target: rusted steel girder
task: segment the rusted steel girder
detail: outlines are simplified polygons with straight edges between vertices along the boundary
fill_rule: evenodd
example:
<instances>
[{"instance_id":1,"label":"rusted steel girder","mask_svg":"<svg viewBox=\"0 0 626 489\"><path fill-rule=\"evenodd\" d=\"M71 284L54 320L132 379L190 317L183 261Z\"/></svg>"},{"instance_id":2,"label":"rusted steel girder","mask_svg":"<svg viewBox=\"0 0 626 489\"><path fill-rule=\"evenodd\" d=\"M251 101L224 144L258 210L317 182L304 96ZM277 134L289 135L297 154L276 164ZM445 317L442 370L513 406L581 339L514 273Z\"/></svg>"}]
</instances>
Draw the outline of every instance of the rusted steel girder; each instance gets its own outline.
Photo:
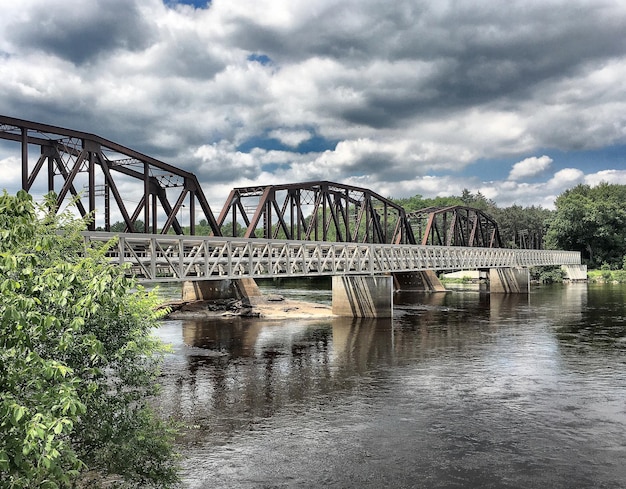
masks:
<instances>
[{"instance_id":1,"label":"rusted steel girder","mask_svg":"<svg viewBox=\"0 0 626 489\"><path fill-rule=\"evenodd\" d=\"M493 218L481 210L475 208L462 206L450 206L448 207L430 207L411 212L407 214L414 235L420 244L427 245L500 248L502 244L497 223Z\"/></svg>"},{"instance_id":2,"label":"rusted steel girder","mask_svg":"<svg viewBox=\"0 0 626 489\"><path fill-rule=\"evenodd\" d=\"M261 237L269 239L282 238L292 240L302 240L399 244L414 243L414 238L403 208L389 200L367 189L325 181L238 188L232 190L218 218L218 224L223 227L225 236Z\"/></svg>"},{"instance_id":3,"label":"rusted steel girder","mask_svg":"<svg viewBox=\"0 0 626 489\"><path fill-rule=\"evenodd\" d=\"M540 232L527 229L516 231L515 236L515 244L518 248L523 249L544 249L544 235Z\"/></svg>"},{"instance_id":4,"label":"rusted steel girder","mask_svg":"<svg viewBox=\"0 0 626 489\"><path fill-rule=\"evenodd\" d=\"M82 216L94 214L88 229L111 231L112 217L123 220L126 232L145 232L166 234L172 230L177 234L196 234L196 222L201 219L205 220L213 235L220 236L219 227L195 175L93 134L23 120L0 115L0 139L15 141L21 144L22 188L29 192L37 185L57 194L57 206L62 205L69 193L75 198L77 207ZM31 159L30 147L38 148L37 155ZM46 175L47 183L40 183L44 178L42 174Z\"/></svg>"}]
</instances>

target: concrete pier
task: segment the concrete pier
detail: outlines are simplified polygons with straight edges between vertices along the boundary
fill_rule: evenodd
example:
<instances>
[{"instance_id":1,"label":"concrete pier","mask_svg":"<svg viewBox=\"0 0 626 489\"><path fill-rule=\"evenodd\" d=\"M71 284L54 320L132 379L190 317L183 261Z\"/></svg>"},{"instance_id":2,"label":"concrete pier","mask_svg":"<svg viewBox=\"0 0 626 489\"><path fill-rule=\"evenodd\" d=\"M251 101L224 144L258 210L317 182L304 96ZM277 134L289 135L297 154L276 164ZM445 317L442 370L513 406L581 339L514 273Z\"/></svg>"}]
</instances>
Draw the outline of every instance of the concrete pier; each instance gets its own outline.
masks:
<instances>
[{"instance_id":1,"label":"concrete pier","mask_svg":"<svg viewBox=\"0 0 626 489\"><path fill-rule=\"evenodd\" d=\"M392 275L380 276L353 276L333 276L332 283L332 313L339 316L366 317L393 317L393 279Z\"/></svg>"},{"instance_id":2,"label":"concrete pier","mask_svg":"<svg viewBox=\"0 0 626 489\"><path fill-rule=\"evenodd\" d=\"M434 271L430 270L424 270L426 271L406 272L401 272L393 273L394 285L394 291L409 291L432 292L445 292L446 290Z\"/></svg>"},{"instance_id":3,"label":"concrete pier","mask_svg":"<svg viewBox=\"0 0 626 489\"><path fill-rule=\"evenodd\" d=\"M574 282L580 282L587 281L587 265L580 264L582 265L562 265L561 268L565 274L565 279Z\"/></svg>"},{"instance_id":4,"label":"concrete pier","mask_svg":"<svg viewBox=\"0 0 626 489\"><path fill-rule=\"evenodd\" d=\"M185 301L229 299L239 299L257 296L261 296L261 292L253 278L245 278L243 279L237 279L233 280L229 279L209 281L189 281L183 282L182 291L182 300Z\"/></svg>"},{"instance_id":5,"label":"concrete pier","mask_svg":"<svg viewBox=\"0 0 626 489\"><path fill-rule=\"evenodd\" d=\"M493 268L489 270L489 283L490 293L499 293L512 294L516 293L523 294L530 294L530 273L528 268Z\"/></svg>"}]
</instances>

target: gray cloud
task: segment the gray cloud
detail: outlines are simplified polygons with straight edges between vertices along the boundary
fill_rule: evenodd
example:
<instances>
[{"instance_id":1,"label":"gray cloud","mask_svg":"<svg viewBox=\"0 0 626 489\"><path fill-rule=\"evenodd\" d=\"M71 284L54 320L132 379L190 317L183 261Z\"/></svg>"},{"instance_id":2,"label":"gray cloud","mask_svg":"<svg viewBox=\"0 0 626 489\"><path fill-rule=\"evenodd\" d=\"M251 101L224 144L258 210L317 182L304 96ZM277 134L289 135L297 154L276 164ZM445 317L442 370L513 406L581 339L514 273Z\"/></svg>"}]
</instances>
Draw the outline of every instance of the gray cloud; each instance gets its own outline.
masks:
<instances>
[{"instance_id":1,"label":"gray cloud","mask_svg":"<svg viewBox=\"0 0 626 489\"><path fill-rule=\"evenodd\" d=\"M534 199L540 193L559 194L557 183L526 185L525 174L503 187L514 163L551 154L550 148L564 152L626 144L626 36L626 8L617 0L554 0L499 3L491 1L363 0L330 0L277 2L268 0L213 0L206 9L196 9L158 0L27 0L5 7L0 22L0 113L92 132L197 173L206 187L221 192L228 186L324 178L366 183L385 194L441 193L474 185L499 198ZM300 154L292 146L305 137L302 128L333 145L308 146L310 153ZM294 151L272 151L266 136L273 135ZM260 141L249 153L236 150L249 141ZM555 175L566 164L554 158L551 168ZM469 179L458 173L469 169L482 176ZM558 176L559 186L572 181Z\"/></svg>"},{"instance_id":2,"label":"gray cloud","mask_svg":"<svg viewBox=\"0 0 626 489\"><path fill-rule=\"evenodd\" d=\"M24 48L42 51L77 64L81 64L92 61L101 54L120 49L133 51L144 49L153 41L153 24L143 16L134 2L123 0L97 0L90 2L70 2L53 0L35 6L27 17L19 20L8 27L6 33L12 42Z\"/></svg>"},{"instance_id":3,"label":"gray cloud","mask_svg":"<svg viewBox=\"0 0 626 489\"><path fill-rule=\"evenodd\" d=\"M447 2L441 4L406 0L401 2L351 1L328 5L322 12L282 29L256 23L250 18L238 19L229 41L243 49L263 52L279 64L287 64L311 57L329 57L351 67L365 66L378 60L395 61L421 61L438 67L426 80L415 72L414 77L404 76L402 90L393 90L366 78L351 80L352 86L363 95L363 105L335 112L350 123L363 124L376 128L392 127L407 118L461 108L505 98L510 102L532 96L532 88L548 80L560 79L585 68L588 63L598 63L624 53L626 39L622 34L626 28L625 12L612 9L610 2L510 2L502 9L488 2Z\"/></svg>"}]
</instances>

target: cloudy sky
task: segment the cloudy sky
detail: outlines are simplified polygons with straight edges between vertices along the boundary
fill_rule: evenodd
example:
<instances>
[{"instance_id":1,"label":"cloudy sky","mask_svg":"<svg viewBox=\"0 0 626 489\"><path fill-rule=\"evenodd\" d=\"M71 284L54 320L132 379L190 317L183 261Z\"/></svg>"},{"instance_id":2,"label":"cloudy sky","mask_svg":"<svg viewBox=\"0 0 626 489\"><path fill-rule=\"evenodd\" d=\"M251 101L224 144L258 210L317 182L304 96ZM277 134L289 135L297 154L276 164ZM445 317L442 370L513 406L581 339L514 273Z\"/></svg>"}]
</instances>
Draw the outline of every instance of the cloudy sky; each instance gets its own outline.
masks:
<instances>
[{"instance_id":1,"label":"cloudy sky","mask_svg":"<svg viewBox=\"0 0 626 489\"><path fill-rule=\"evenodd\" d=\"M626 3L622 0L465 0L182 0L0 0L0 114L94 133L198 174L215 213L219 211L231 187L324 179L364 187L391 197L459 195L464 188L482 193L504 207L512 204L553 206L555 196L579 183L626 183ZM19 148L4 142L0 146L0 188L15 190L19 184Z\"/></svg>"}]
</instances>

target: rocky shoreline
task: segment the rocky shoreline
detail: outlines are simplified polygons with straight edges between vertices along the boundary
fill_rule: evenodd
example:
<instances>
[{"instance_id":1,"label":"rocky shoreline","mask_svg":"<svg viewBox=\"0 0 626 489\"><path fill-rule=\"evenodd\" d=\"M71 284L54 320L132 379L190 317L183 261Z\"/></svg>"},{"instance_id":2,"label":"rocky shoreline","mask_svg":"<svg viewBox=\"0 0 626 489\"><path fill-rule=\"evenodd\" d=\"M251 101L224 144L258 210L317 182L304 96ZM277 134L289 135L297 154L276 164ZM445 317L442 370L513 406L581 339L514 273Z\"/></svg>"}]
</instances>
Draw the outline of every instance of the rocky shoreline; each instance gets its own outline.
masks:
<instances>
[{"instance_id":1,"label":"rocky shoreline","mask_svg":"<svg viewBox=\"0 0 626 489\"><path fill-rule=\"evenodd\" d=\"M229 317L273 318L277 319L288 318L318 318L333 317L332 308L327 305L287 299L279 295L268 295L266 296L257 296L241 299L222 299L207 301L175 301L164 304L160 308L167 308L171 311L166 315L165 319L195 319Z\"/></svg>"}]
</instances>

